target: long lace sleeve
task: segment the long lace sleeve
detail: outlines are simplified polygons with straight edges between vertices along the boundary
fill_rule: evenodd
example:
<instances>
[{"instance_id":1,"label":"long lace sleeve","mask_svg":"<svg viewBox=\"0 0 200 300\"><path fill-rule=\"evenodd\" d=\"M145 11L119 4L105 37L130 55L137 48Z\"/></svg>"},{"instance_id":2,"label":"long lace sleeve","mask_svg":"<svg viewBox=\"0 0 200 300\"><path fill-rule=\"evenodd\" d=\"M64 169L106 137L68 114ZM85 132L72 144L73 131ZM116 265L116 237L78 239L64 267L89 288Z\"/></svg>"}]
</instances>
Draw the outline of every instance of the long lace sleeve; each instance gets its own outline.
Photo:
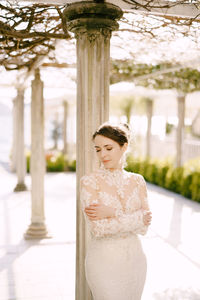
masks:
<instances>
[{"instance_id":1,"label":"long lace sleeve","mask_svg":"<svg viewBox=\"0 0 200 300\"><path fill-rule=\"evenodd\" d=\"M107 218L101 220L93 221L89 220L87 216L84 211L85 207L89 206L91 204L98 203L98 194L97 190L98 188L94 175L88 175L90 176L84 175L81 180L81 200L83 212L90 231L92 236L99 237L103 237L116 235L118 236L131 233L138 234L145 234L147 230L147 226L144 225L143 220L143 212L147 209L146 200L146 194L145 181L142 185L139 190L140 196L142 200L142 208L137 210L130 214L123 213L122 210L117 209L116 217L107 219Z\"/></svg>"},{"instance_id":2,"label":"long lace sleeve","mask_svg":"<svg viewBox=\"0 0 200 300\"><path fill-rule=\"evenodd\" d=\"M143 177L139 175L138 176L139 181L138 184L138 191L139 195L138 196L141 202L141 208L137 210L132 213L123 213L122 209L117 210L116 212L116 216L117 216L122 228L121 230L128 231L130 231L137 234L145 235L147 231L148 227L149 226L144 225L143 218L145 212L149 210L149 207L147 199L147 193L146 184Z\"/></svg>"},{"instance_id":3,"label":"long lace sleeve","mask_svg":"<svg viewBox=\"0 0 200 300\"><path fill-rule=\"evenodd\" d=\"M86 175L81 178L81 187L80 196L82 207L86 222L92 235L93 236L98 237L96 238L101 237L110 236L118 233L119 231L119 224L115 218L111 219L106 219L91 221L87 216L84 210L85 208L91 204L98 203L98 199L97 186L95 178L93 175Z\"/></svg>"}]
</instances>

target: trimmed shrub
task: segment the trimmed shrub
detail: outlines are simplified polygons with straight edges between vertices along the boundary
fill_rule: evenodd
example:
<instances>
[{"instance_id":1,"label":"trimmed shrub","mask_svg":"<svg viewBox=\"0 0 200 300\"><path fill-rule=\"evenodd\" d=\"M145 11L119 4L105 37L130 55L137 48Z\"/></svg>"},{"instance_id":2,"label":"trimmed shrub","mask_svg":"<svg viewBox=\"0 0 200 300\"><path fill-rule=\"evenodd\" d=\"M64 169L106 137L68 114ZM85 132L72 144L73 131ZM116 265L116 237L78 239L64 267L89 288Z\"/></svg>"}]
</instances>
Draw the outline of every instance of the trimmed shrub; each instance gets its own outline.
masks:
<instances>
[{"instance_id":1,"label":"trimmed shrub","mask_svg":"<svg viewBox=\"0 0 200 300\"><path fill-rule=\"evenodd\" d=\"M147 181L147 178L145 178L149 175L147 174L149 163L149 159L145 159L140 161L139 172L143 177L144 175L144 177Z\"/></svg>"},{"instance_id":2,"label":"trimmed shrub","mask_svg":"<svg viewBox=\"0 0 200 300\"><path fill-rule=\"evenodd\" d=\"M131 155L127 156L126 163L125 171L126 169L129 172L139 173L139 171L140 163L139 158L133 159L133 157L134 156Z\"/></svg>"},{"instance_id":3,"label":"trimmed shrub","mask_svg":"<svg viewBox=\"0 0 200 300\"><path fill-rule=\"evenodd\" d=\"M167 162L161 162L158 164L156 177L155 179L155 183L160 186L163 187L165 187L166 181L166 176L168 171L172 168L172 164L171 164Z\"/></svg>"},{"instance_id":4,"label":"trimmed shrub","mask_svg":"<svg viewBox=\"0 0 200 300\"><path fill-rule=\"evenodd\" d=\"M192 200L199 202L200 202L200 173L198 172L194 172L192 175L192 181L190 186L191 192L191 196Z\"/></svg>"},{"instance_id":5,"label":"trimmed shrub","mask_svg":"<svg viewBox=\"0 0 200 300\"><path fill-rule=\"evenodd\" d=\"M68 171L75 171L76 169L76 160L68 161L67 160L65 156L64 156L62 152L54 151L49 151L45 154L46 166L46 171L49 172L62 172L67 170ZM27 172L30 172L30 154L29 152L26 156L27 168Z\"/></svg>"},{"instance_id":6,"label":"trimmed shrub","mask_svg":"<svg viewBox=\"0 0 200 300\"><path fill-rule=\"evenodd\" d=\"M165 186L166 188L173 191L177 193L181 193L181 185L183 176L184 168L182 167L179 167L175 168L169 169L166 175L166 179Z\"/></svg>"},{"instance_id":7,"label":"trimmed shrub","mask_svg":"<svg viewBox=\"0 0 200 300\"><path fill-rule=\"evenodd\" d=\"M184 196L188 198L191 198L192 196L191 186L192 182L193 174L191 173L192 174L183 175L181 186L181 191L180 193Z\"/></svg>"},{"instance_id":8,"label":"trimmed shrub","mask_svg":"<svg viewBox=\"0 0 200 300\"><path fill-rule=\"evenodd\" d=\"M30 173L30 152L26 153L26 161L27 173Z\"/></svg>"},{"instance_id":9,"label":"trimmed shrub","mask_svg":"<svg viewBox=\"0 0 200 300\"><path fill-rule=\"evenodd\" d=\"M196 201L200 202L200 159L191 160L186 164L184 166L175 168L171 160L167 159L164 160L152 159L134 158L133 156L129 155L127 159L127 165L125 169L128 171L138 173L144 176L147 181L158 185L180 194L186 197Z\"/></svg>"},{"instance_id":10,"label":"trimmed shrub","mask_svg":"<svg viewBox=\"0 0 200 300\"><path fill-rule=\"evenodd\" d=\"M158 172L158 163L157 163L154 161L150 162L152 161L149 161L148 166L146 166L146 170L145 177L146 180L152 183L157 183L157 180L156 180Z\"/></svg>"},{"instance_id":11,"label":"trimmed shrub","mask_svg":"<svg viewBox=\"0 0 200 300\"><path fill-rule=\"evenodd\" d=\"M54 153L46 155L46 171L49 172L59 172L64 171L65 164L64 155L61 153L52 154Z\"/></svg>"},{"instance_id":12,"label":"trimmed shrub","mask_svg":"<svg viewBox=\"0 0 200 300\"><path fill-rule=\"evenodd\" d=\"M76 170L76 160L71 160L73 161L68 162L68 170L71 171L75 172Z\"/></svg>"},{"instance_id":13,"label":"trimmed shrub","mask_svg":"<svg viewBox=\"0 0 200 300\"><path fill-rule=\"evenodd\" d=\"M125 169L130 172L141 174L147 181L158 185L173 191L182 195L195 201L200 202L200 158L189 161L182 167L175 168L172 162L168 159L163 160L153 159L145 159L141 157L134 158L130 153L127 159L127 164ZM46 159L46 168L48 172L60 172L65 170L72 171L76 171L76 160L69 161L65 158L61 152L48 152L45 157ZM30 153L26 153L27 163L27 173L30 169Z\"/></svg>"}]
</instances>

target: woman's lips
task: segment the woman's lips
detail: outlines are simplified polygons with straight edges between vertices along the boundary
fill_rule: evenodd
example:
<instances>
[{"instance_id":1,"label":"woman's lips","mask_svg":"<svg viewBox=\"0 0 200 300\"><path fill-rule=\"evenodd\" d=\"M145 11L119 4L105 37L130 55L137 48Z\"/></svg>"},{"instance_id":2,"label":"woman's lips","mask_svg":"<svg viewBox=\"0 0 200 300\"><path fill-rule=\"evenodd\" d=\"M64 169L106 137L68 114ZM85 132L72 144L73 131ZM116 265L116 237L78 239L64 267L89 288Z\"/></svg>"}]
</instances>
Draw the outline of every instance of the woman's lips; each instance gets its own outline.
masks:
<instances>
[{"instance_id":1,"label":"woman's lips","mask_svg":"<svg viewBox=\"0 0 200 300\"><path fill-rule=\"evenodd\" d=\"M110 161L111 160L104 160L103 163L106 163Z\"/></svg>"}]
</instances>

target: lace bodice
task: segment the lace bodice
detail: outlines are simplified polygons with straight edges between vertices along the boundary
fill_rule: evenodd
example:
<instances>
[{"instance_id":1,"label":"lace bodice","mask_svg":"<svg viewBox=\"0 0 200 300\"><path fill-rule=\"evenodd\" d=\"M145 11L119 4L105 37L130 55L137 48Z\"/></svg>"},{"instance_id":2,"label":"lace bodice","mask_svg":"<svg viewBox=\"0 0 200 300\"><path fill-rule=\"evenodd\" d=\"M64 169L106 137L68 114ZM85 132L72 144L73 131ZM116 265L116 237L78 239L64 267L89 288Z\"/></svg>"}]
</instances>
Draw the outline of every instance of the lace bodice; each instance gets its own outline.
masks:
<instances>
[{"instance_id":1,"label":"lace bodice","mask_svg":"<svg viewBox=\"0 0 200 300\"><path fill-rule=\"evenodd\" d=\"M132 234L145 234L147 230L147 226L144 225L143 220L143 215L147 209L149 210L147 199L146 185L142 176L138 174L128 172L119 169L112 171L104 168L100 168L95 172L89 175L86 175L81 178L81 200L83 212L85 208L91 204L99 203L116 208L116 216L112 218L107 218L94 221L90 220L84 212L86 222L87 222L90 231L93 238L112 237L123 237Z\"/></svg>"}]
</instances>

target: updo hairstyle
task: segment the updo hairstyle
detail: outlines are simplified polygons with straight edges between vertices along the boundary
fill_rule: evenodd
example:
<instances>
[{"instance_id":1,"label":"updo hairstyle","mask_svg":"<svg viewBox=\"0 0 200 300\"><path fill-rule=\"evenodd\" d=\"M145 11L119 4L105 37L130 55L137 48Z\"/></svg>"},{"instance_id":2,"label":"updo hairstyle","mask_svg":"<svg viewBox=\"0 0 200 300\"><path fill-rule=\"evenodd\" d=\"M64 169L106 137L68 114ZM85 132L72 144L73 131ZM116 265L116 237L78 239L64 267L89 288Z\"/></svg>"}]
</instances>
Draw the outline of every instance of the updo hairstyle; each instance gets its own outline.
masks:
<instances>
[{"instance_id":1,"label":"updo hairstyle","mask_svg":"<svg viewBox=\"0 0 200 300\"><path fill-rule=\"evenodd\" d=\"M94 140L97 135L101 135L103 136L111 139L118 143L121 147L126 143L129 143L130 134L130 130L128 124L124 123L120 123L119 125L115 125L108 123L103 123L96 131L93 135L92 139Z\"/></svg>"}]
</instances>

